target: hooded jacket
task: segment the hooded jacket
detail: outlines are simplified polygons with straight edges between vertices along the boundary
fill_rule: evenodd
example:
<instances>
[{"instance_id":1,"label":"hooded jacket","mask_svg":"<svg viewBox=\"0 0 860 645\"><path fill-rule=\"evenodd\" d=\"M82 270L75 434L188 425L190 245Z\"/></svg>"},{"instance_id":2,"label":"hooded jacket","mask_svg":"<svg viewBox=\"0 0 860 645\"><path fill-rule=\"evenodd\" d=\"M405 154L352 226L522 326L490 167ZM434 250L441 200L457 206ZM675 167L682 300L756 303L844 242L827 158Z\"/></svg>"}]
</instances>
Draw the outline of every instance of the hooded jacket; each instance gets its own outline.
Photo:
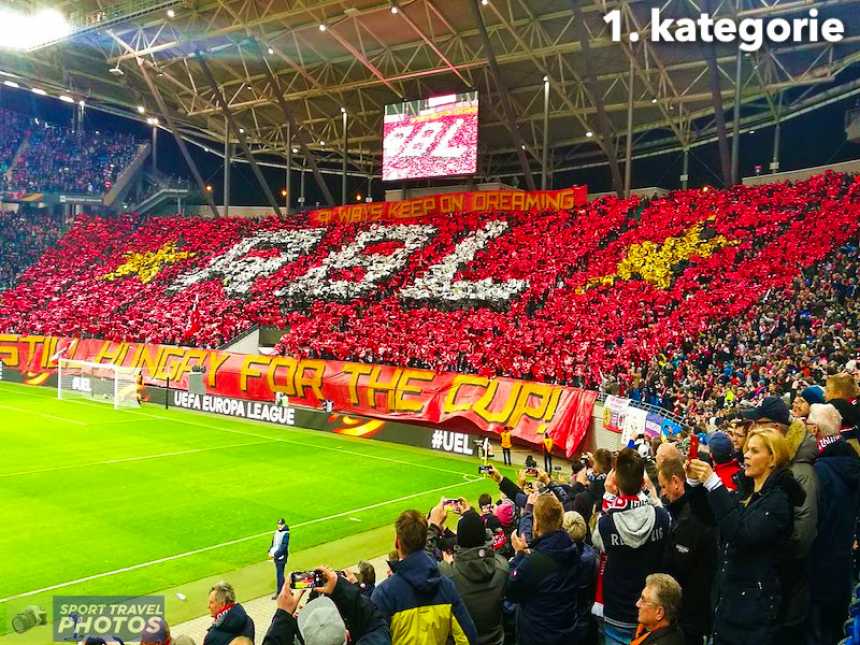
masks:
<instances>
[{"instance_id":1,"label":"hooded jacket","mask_svg":"<svg viewBox=\"0 0 860 645\"><path fill-rule=\"evenodd\" d=\"M782 591L780 568L790 545L795 509L803 504L805 493L787 467L773 472L758 493L753 492L745 486L733 494L721 485L706 493L720 532L720 558L718 576L718 597L714 620L714 643L731 643L735 645L768 645L773 642L779 619ZM704 494L703 486L696 486L689 495Z\"/></svg>"},{"instance_id":2,"label":"hooded jacket","mask_svg":"<svg viewBox=\"0 0 860 645\"><path fill-rule=\"evenodd\" d=\"M840 603L847 605L850 594L851 576L851 548L854 535L855 521L860 503L860 459L846 441L839 441L826 447L814 464L819 484L819 530L811 553L812 569L815 573L812 579L812 597L815 602L824 605Z\"/></svg>"},{"instance_id":3,"label":"hooded jacket","mask_svg":"<svg viewBox=\"0 0 860 645\"><path fill-rule=\"evenodd\" d=\"M818 456L818 449L816 440L807 430L803 420L793 420L786 434L791 460L789 468L794 478L804 491L806 500L800 505L794 507L793 528L789 550L781 565L782 591L783 597L780 615L780 621L784 627L791 628L799 626L807 619L811 605L810 588L811 569L810 553L819 526L818 515L818 480L813 464Z\"/></svg>"},{"instance_id":4,"label":"hooded jacket","mask_svg":"<svg viewBox=\"0 0 860 645\"><path fill-rule=\"evenodd\" d=\"M371 599L389 621L392 643L408 645L434 645L447 642L449 638L457 645L474 645L477 641L477 634L472 620L451 580L441 576L437 564L424 550L413 553L403 560L388 562L393 574L374 589Z\"/></svg>"},{"instance_id":5,"label":"hooded jacket","mask_svg":"<svg viewBox=\"0 0 860 645\"><path fill-rule=\"evenodd\" d=\"M635 630L638 623L638 614L636 604L647 576L660 570L664 555L670 524L669 513L663 508L654 506L644 497L615 497L607 493L604 498L604 507L609 509L599 519L592 536L595 548L606 553L606 561L603 577L603 616L606 623L622 629Z\"/></svg>"},{"instance_id":6,"label":"hooded jacket","mask_svg":"<svg viewBox=\"0 0 860 645\"><path fill-rule=\"evenodd\" d=\"M216 618L208 629L203 641L203 645L227 645L235 638L239 636L246 636L253 641L255 634L254 622L240 604L234 604L231 608Z\"/></svg>"},{"instance_id":7,"label":"hooded jacket","mask_svg":"<svg viewBox=\"0 0 860 645\"><path fill-rule=\"evenodd\" d=\"M589 607L593 594L592 587L584 594L582 588L586 581L593 583L596 572L596 562L593 550L585 545L574 543L566 532L558 530L537 538L532 544L530 554L518 554L512 562L506 595L508 600L518 605L517 618L517 645L564 645L581 642L588 633Z\"/></svg>"},{"instance_id":8,"label":"hooded jacket","mask_svg":"<svg viewBox=\"0 0 860 645\"><path fill-rule=\"evenodd\" d=\"M455 586L476 628L479 645L500 645L504 640L502 608L509 568L508 562L494 551L491 545L455 550L453 563L441 562L439 568L441 574L453 580Z\"/></svg>"},{"instance_id":9,"label":"hooded jacket","mask_svg":"<svg viewBox=\"0 0 860 645\"><path fill-rule=\"evenodd\" d=\"M790 469L795 479L802 487L806 496L803 504L794 509L794 524L791 542L791 555L799 558L807 556L815 539L818 523L818 506L817 477L813 465L818 455L817 444L814 437L807 432L804 421L795 419L787 430L785 437L789 447Z\"/></svg>"}]
</instances>

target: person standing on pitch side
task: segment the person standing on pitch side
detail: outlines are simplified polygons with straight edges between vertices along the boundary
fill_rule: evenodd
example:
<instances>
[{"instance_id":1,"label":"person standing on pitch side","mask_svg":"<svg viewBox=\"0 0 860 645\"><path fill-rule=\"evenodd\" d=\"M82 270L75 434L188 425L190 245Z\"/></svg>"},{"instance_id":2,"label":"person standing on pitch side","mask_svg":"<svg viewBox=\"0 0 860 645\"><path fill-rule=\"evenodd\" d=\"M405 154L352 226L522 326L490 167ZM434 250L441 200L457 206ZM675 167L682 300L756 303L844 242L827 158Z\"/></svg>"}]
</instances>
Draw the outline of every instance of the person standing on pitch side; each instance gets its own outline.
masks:
<instances>
[{"instance_id":1,"label":"person standing on pitch side","mask_svg":"<svg viewBox=\"0 0 860 645\"><path fill-rule=\"evenodd\" d=\"M277 528L273 535L271 548L269 550L269 557L274 561L276 574L276 590L273 599L277 597L285 581L284 573L287 561L290 535L288 526L282 517L277 522Z\"/></svg>"}]
</instances>

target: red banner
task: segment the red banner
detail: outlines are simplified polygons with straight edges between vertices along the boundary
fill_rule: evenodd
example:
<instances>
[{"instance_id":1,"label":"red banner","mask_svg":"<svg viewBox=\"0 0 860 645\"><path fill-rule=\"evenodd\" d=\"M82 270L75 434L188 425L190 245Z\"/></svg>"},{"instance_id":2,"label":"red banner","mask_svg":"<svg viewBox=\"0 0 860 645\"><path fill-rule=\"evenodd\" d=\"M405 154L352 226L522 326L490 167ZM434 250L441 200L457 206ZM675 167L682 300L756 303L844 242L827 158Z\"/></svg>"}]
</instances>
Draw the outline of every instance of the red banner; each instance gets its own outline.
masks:
<instances>
[{"instance_id":1,"label":"red banner","mask_svg":"<svg viewBox=\"0 0 860 645\"><path fill-rule=\"evenodd\" d=\"M585 204L587 200L586 186L575 186L570 188L552 191L538 191L530 192L511 190L484 191L437 194L406 200L347 205L311 211L308 215L310 224L325 225L333 223L341 224L411 219L443 214L497 211L565 210Z\"/></svg>"},{"instance_id":2,"label":"red banner","mask_svg":"<svg viewBox=\"0 0 860 645\"><path fill-rule=\"evenodd\" d=\"M0 335L0 359L7 368L18 368L27 382L40 383L55 370L58 351L66 358L141 368L146 383L160 385L168 378L172 388L187 389L187 374L197 365L205 369L204 383L208 393L259 401L274 401L277 392L285 394L294 403L317 406L326 399L332 401L337 412L442 425L465 431L498 431L502 425L512 426L514 437L538 445L547 432L569 457L576 451L590 426L596 392L535 382L452 373L436 373L421 369L275 356L255 355L183 347L37 336Z\"/></svg>"}]
</instances>

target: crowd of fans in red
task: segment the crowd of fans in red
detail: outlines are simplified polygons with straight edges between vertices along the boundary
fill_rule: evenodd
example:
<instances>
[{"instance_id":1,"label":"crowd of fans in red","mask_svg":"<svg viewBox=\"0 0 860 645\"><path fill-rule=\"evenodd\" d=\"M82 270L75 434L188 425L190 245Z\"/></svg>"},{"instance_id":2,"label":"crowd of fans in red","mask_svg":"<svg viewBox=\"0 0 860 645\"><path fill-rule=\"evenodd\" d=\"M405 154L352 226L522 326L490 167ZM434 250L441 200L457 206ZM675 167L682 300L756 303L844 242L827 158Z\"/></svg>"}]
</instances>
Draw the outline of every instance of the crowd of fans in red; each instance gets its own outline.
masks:
<instances>
[{"instance_id":1,"label":"crowd of fans in red","mask_svg":"<svg viewBox=\"0 0 860 645\"><path fill-rule=\"evenodd\" d=\"M63 192L79 194L101 194L109 190L123 169L130 163L137 151L138 145L131 135L113 132L83 131L76 133L69 129L27 117L5 110L0 110L0 192ZM16 164L11 164L23 141L25 145Z\"/></svg>"},{"instance_id":2,"label":"crowd of fans in red","mask_svg":"<svg viewBox=\"0 0 860 645\"><path fill-rule=\"evenodd\" d=\"M197 220L125 216L115 219L81 217L58 245L1 297L0 330L100 337L125 340L219 346L256 323L287 329L276 350L289 355L396 364L596 387L601 385L687 413L709 413L695 399L719 396L715 375L725 370L724 345L736 350L730 381L744 390L769 387L783 365L773 352L767 365L756 360L751 341L777 343L779 334L810 335L821 327L823 313L797 314L816 297L856 292L856 246L860 215L860 181L842 174L827 173L796 184L679 191L645 202L604 198L573 212L525 213L480 213L419 219L414 224L434 226L427 242L408 256L407 262L359 298L332 299L275 295L369 228L369 224L329 226L311 251L256 279L244 297L230 297L218 275L174 292L167 290L179 277L201 268L246 237L268 231L311 228L303 222L241 219ZM454 280L500 283L527 281L512 298L418 300L403 298L403 292L491 220L503 222L508 228L482 245L471 259L458 267ZM613 275L634 246L650 241L658 247L668 238L681 239L698 224L701 239L726 239L703 258L693 245L671 266L666 288L635 275L598 285L595 279ZM113 280L105 277L136 254L152 253L170 243L193 257L160 263L153 279L144 283L135 275ZM332 270L325 280L361 281L368 267ZM282 251L261 245L248 251L243 264L265 261ZM365 248L363 254L391 255L401 243L386 239ZM189 309L196 307L202 324L189 333ZM808 344L796 359L815 363L815 349ZM850 330L857 317L855 310L842 326ZM848 276L837 287L836 276Z\"/></svg>"}]
</instances>

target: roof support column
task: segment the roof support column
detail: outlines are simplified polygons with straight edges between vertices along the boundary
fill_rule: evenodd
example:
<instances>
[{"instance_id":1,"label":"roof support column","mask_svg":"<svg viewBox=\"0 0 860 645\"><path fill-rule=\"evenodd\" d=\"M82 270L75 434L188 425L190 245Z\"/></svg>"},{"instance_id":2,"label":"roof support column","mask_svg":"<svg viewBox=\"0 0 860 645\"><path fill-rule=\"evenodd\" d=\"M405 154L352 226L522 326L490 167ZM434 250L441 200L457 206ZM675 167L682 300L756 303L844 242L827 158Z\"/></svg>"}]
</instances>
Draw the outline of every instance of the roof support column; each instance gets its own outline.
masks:
<instances>
[{"instance_id":1,"label":"roof support column","mask_svg":"<svg viewBox=\"0 0 860 645\"><path fill-rule=\"evenodd\" d=\"M503 80L481 13L478 0L470 0L469 4L477 27L481 36L481 40L499 97L503 113L504 122L511 135L527 186L530 191L536 190L536 185L530 169L524 143L517 126L507 87Z\"/></svg>"},{"instance_id":2,"label":"roof support column","mask_svg":"<svg viewBox=\"0 0 860 645\"><path fill-rule=\"evenodd\" d=\"M202 51L198 48L195 53L198 64L216 96L217 101L229 126L227 137L231 130L235 135L267 200L278 217L282 217L282 213L274 196L251 152L243 132L236 124L230 111L227 102L203 56Z\"/></svg>"},{"instance_id":3,"label":"roof support column","mask_svg":"<svg viewBox=\"0 0 860 645\"><path fill-rule=\"evenodd\" d=\"M190 156L186 144L179 134L174 120L157 88L153 83L149 75L142 58L137 58L139 68L150 93L155 99L161 113L175 139L180 151L194 178L199 190L204 197L214 217L218 218L219 214L210 191L208 191L196 165ZM177 206L181 214L181 203Z\"/></svg>"}]
</instances>

